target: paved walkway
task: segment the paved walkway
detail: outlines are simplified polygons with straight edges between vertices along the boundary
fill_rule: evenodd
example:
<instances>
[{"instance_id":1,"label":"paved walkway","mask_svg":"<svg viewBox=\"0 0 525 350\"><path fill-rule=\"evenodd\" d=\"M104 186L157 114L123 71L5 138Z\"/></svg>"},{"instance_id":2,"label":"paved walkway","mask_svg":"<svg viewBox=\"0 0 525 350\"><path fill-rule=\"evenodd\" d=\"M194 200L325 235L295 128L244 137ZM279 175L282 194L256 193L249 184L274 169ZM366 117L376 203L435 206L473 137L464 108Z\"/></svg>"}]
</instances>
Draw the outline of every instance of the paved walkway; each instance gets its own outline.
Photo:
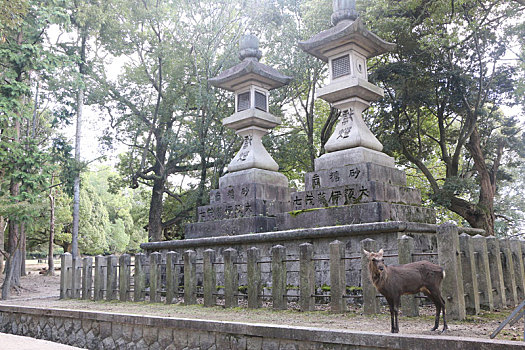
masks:
<instances>
[{"instance_id":1,"label":"paved walkway","mask_svg":"<svg viewBox=\"0 0 525 350\"><path fill-rule=\"evenodd\" d=\"M70 346L33 338L2 333L0 333L0 349L5 350L36 350L34 349L43 350L64 350L81 349L79 348Z\"/></svg>"}]
</instances>

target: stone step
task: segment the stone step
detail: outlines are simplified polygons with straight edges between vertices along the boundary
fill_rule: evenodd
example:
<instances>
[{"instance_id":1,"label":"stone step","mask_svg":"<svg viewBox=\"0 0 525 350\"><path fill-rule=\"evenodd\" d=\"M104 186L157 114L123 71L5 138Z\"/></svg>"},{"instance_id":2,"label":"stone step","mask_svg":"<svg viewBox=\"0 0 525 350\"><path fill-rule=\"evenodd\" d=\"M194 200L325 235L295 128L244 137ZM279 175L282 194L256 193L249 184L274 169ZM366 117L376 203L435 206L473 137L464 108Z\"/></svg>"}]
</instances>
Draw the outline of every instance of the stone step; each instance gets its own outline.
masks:
<instances>
[{"instance_id":1,"label":"stone step","mask_svg":"<svg viewBox=\"0 0 525 350\"><path fill-rule=\"evenodd\" d=\"M322 170L311 172L305 174L305 189L309 191L321 188L330 188L359 183L366 181L374 181L401 186L406 186L406 175L404 171L395 168L369 163L359 163L361 164L347 165L326 170Z\"/></svg>"}]
</instances>

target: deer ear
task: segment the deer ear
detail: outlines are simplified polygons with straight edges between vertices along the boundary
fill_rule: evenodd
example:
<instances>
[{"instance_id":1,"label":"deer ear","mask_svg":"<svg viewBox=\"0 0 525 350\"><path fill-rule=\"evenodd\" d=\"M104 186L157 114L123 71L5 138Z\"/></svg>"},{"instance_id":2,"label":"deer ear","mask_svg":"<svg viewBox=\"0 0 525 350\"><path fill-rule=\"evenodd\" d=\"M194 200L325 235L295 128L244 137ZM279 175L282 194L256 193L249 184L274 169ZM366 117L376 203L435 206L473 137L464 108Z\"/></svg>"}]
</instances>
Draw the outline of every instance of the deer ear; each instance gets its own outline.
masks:
<instances>
[{"instance_id":1,"label":"deer ear","mask_svg":"<svg viewBox=\"0 0 525 350\"><path fill-rule=\"evenodd\" d=\"M384 252L383 248L382 250L381 248L378 253L381 257L383 256Z\"/></svg>"},{"instance_id":2,"label":"deer ear","mask_svg":"<svg viewBox=\"0 0 525 350\"><path fill-rule=\"evenodd\" d=\"M370 256L370 252L366 251L368 250L363 249L363 251L368 258Z\"/></svg>"}]
</instances>

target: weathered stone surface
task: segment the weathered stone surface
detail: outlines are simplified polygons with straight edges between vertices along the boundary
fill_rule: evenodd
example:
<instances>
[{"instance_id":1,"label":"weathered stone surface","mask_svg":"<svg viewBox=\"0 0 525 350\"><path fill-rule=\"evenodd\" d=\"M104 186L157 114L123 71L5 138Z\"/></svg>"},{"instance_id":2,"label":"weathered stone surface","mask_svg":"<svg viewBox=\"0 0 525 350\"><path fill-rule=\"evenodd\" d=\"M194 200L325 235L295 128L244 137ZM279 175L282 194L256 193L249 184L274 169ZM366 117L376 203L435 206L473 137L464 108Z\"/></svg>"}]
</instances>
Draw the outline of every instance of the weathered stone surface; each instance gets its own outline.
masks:
<instances>
[{"instance_id":1,"label":"weathered stone surface","mask_svg":"<svg viewBox=\"0 0 525 350\"><path fill-rule=\"evenodd\" d=\"M149 346L158 340L158 329L155 327L144 327L143 330L143 339L148 346Z\"/></svg>"},{"instance_id":2,"label":"weathered stone surface","mask_svg":"<svg viewBox=\"0 0 525 350\"><path fill-rule=\"evenodd\" d=\"M473 247L475 255L475 262L477 269L478 286L480 291L480 307L492 311L494 310L494 299L492 291L492 283L490 275L490 264L488 256L488 250L486 240L486 238L480 235L477 235L472 238Z\"/></svg>"},{"instance_id":3,"label":"weathered stone surface","mask_svg":"<svg viewBox=\"0 0 525 350\"><path fill-rule=\"evenodd\" d=\"M251 200L246 200L234 203L219 203L198 207L198 218L199 222L215 221L220 220L259 216L269 216L286 211L290 210L291 206L290 202L282 202L270 200L256 199Z\"/></svg>"},{"instance_id":4,"label":"weathered stone surface","mask_svg":"<svg viewBox=\"0 0 525 350\"><path fill-rule=\"evenodd\" d=\"M448 317L454 319L463 320L466 316L463 282L461 266L461 255L459 249L459 238L457 228L454 224L446 223L439 226L437 233L438 245L438 257L439 265L443 267L446 273L442 283L442 291L443 297L446 301L447 313Z\"/></svg>"},{"instance_id":5,"label":"weathered stone surface","mask_svg":"<svg viewBox=\"0 0 525 350\"><path fill-rule=\"evenodd\" d=\"M366 223L392 221L402 221L428 223L435 223L435 212L430 208L387 203L385 202L370 202L332 208L308 209L304 211L285 213L277 215L277 227L282 230L301 228L331 226L350 224Z\"/></svg>"},{"instance_id":6,"label":"weathered stone surface","mask_svg":"<svg viewBox=\"0 0 525 350\"><path fill-rule=\"evenodd\" d=\"M514 258L509 244L509 240L505 239L500 239L500 247L505 290L507 306L513 308L519 304L516 281L516 276L517 272L514 268Z\"/></svg>"},{"instance_id":7,"label":"weathered stone surface","mask_svg":"<svg viewBox=\"0 0 525 350\"><path fill-rule=\"evenodd\" d=\"M288 180L286 176L282 174L277 172L260 169L250 169L226 174L219 179L219 188L226 188L229 186L236 186L248 184L266 184L283 187L288 187Z\"/></svg>"},{"instance_id":8,"label":"weathered stone surface","mask_svg":"<svg viewBox=\"0 0 525 350\"><path fill-rule=\"evenodd\" d=\"M375 181L397 186L406 186L406 176L404 171L392 167L388 167L370 163L361 163L343 166L338 165L330 169L305 173L305 190L309 191L321 188L330 188L359 183L366 181Z\"/></svg>"},{"instance_id":9,"label":"weathered stone surface","mask_svg":"<svg viewBox=\"0 0 525 350\"><path fill-rule=\"evenodd\" d=\"M472 239L470 235L464 233L459 236L460 249L462 254L461 260L462 264L461 264L465 297L465 303L467 314L478 314L480 311L480 305L479 294L477 266L474 252Z\"/></svg>"},{"instance_id":10,"label":"weathered stone surface","mask_svg":"<svg viewBox=\"0 0 525 350\"><path fill-rule=\"evenodd\" d=\"M210 204L223 203L234 203L246 201L252 201L256 199L263 200L283 201L284 202L289 201L290 197L290 190L288 187L271 184L247 183L249 184L237 185L231 185L210 191Z\"/></svg>"},{"instance_id":11,"label":"weathered stone surface","mask_svg":"<svg viewBox=\"0 0 525 350\"><path fill-rule=\"evenodd\" d=\"M384 153L361 147L358 147L349 149L342 150L325 154L315 160L315 171L326 170L343 166L364 163L370 163L393 168L395 163L393 158Z\"/></svg>"},{"instance_id":12,"label":"weathered stone surface","mask_svg":"<svg viewBox=\"0 0 525 350\"><path fill-rule=\"evenodd\" d=\"M276 221L275 217L242 217L244 218L229 219L217 221L212 221L189 224L185 225L185 237L188 239L192 239L205 237L234 235L251 233L266 232L273 231L276 226Z\"/></svg>"},{"instance_id":13,"label":"weathered stone surface","mask_svg":"<svg viewBox=\"0 0 525 350\"><path fill-rule=\"evenodd\" d=\"M399 187L373 181L364 181L359 183L339 187L323 188L309 191L295 192L291 195L292 201L291 206L293 210L299 210L348 205L370 202L380 202L399 203L415 205L421 204L421 199L419 191L415 189Z\"/></svg>"},{"instance_id":14,"label":"weathered stone surface","mask_svg":"<svg viewBox=\"0 0 525 350\"><path fill-rule=\"evenodd\" d=\"M499 240L495 237L491 236L486 238L489 262L490 277L492 285L494 292L494 308L502 308L506 306L506 296L504 284L503 273L500 250L499 244Z\"/></svg>"}]
</instances>

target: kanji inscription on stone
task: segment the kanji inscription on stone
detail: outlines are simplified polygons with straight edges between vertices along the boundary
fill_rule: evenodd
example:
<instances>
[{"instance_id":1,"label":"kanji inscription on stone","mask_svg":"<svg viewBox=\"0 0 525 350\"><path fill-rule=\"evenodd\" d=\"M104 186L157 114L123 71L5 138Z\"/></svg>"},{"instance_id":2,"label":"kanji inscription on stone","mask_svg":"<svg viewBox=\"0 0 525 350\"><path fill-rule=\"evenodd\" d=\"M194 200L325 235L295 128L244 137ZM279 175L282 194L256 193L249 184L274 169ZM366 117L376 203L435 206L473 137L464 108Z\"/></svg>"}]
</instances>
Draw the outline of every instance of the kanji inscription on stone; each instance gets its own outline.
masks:
<instances>
[{"instance_id":1,"label":"kanji inscription on stone","mask_svg":"<svg viewBox=\"0 0 525 350\"><path fill-rule=\"evenodd\" d=\"M252 145L253 136L251 135L248 135L244 136L244 139L242 148L245 149Z\"/></svg>"},{"instance_id":2,"label":"kanji inscription on stone","mask_svg":"<svg viewBox=\"0 0 525 350\"><path fill-rule=\"evenodd\" d=\"M297 195L293 201L294 204L296 208L302 206L302 198L298 196Z\"/></svg>"},{"instance_id":3,"label":"kanji inscription on stone","mask_svg":"<svg viewBox=\"0 0 525 350\"><path fill-rule=\"evenodd\" d=\"M348 205L352 203L352 202L355 198L354 188L345 188L344 193L345 200L344 205Z\"/></svg>"},{"instance_id":4,"label":"kanji inscription on stone","mask_svg":"<svg viewBox=\"0 0 525 350\"><path fill-rule=\"evenodd\" d=\"M330 199L329 199L331 204L334 205L338 205L339 201L339 198L343 197L341 191L337 190L333 190L331 194Z\"/></svg>"},{"instance_id":5,"label":"kanji inscription on stone","mask_svg":"<svg viewBox=\"0 0 525 350\"><path fill-rule=\"evenodd\" d=\"M221 198L221 194L218 190L215 194L215 200L216 202L220 202Z\"/></svg>"},{"instance_id":6,"label":"kanji inscription on stone","mask_svg":"<svg viewBox=\"0 0 525 350\"><path fill-rule=\"evenodd\" d=\"M230 186L227 191L227 195L230 199L234 199L235 193L234 188Z\"/></svg>"},{"instance_id":7,"label":"kanji inscription on stone","mask_svg":"<svg viewBox=\"0 0 525 350\"><path fill-rule=\"evenodd\" d=\"M244 151L239 154L239 160L242 161L246 161L247 158L249 154L249 151Z\"/></svg>"},{"instance_id":8,"label":"kanji inscription on stone","mask_svg":"<svg viewBox=\"0 0 525 350\"><path fill-rule=\"evenodd\" d=\"M314 195L312 193L308 193L308 191L305 196L305 204L308 205L314 205Z\"/></svg>"},{"instance_id":9,"label":"kanji inscription on stone","mask_svg":"<svg viewBox=\"0 0 525 350\"><path fill-rule=\"evenodd\" d=\"M353 177L353 178L357 179L360 173L360 172L359 168L355 167L357 168L353 168L349 170L349 177Z\"/></svg>"},{"instance_id":10,"label":"kanji inscription on stone","mask_svg":"<svg viewBox=\"0 0 525 350\"><path fill-rule=\"evenodd\" d=\"M348 108L350 109L344 110L342 111L341 118L341 125L344 127L339 130L338 139L341 138L348 138L352 129L353 119L354 112L352 108Z\"/></svg>"},{"instance_id":11,"label":"kanji inscription on stone","mask_svg":"<svg viewBox=\"0 0 525 350\"><path fill-rule=\"evenodd\" d=\"M328 206L328 202L325 197L326 195L324 191L319 191L317 194L318 202L322 205L326 207Z\"/></svg>"},{"instance_id":12,"label":"kanji inscription on stone","mask_svg":"<svg viewBox=\"0 0 525 350\"><path fill-rule=\"evenodd\" d=\"M313 189L320 188L321 186L320 182L320 178L318 174L314 174L312 177L312 187Z\"/></svg>"},{"instance_id":13,"label":"kanji inscription on stone","mask_svg":"<svg viewBox=\"0 0 525 350\"><path fill-rule=\"evenodd\" d=\"M245 197L249 194L249 188L247 187L243 187L241 190L241 194Z\"/></svg>"},{"instance_id":14,"label":"kanji inscription on stone","mask_svg":"<svg viewBox=\"0 0 525 350\"><path fill-rule=\"evenodd\" d=\"M362 186L360 190L358 191L360 191L359 198L362 198L364 196L369 197L369 194L368 189L363 186Z\"/></svg>"},{"instance_id":15,"label":"kanji inscription on stone","mask_svg":"<svg viewBox=\"0 0 525 350\"><path fill-rule=\"evenodd\" d=\"M339 172L337 171L333 171L329 173L329 177L330 181L335 182L339 182L340 180Z\"/></svg>"}]
</instances>

